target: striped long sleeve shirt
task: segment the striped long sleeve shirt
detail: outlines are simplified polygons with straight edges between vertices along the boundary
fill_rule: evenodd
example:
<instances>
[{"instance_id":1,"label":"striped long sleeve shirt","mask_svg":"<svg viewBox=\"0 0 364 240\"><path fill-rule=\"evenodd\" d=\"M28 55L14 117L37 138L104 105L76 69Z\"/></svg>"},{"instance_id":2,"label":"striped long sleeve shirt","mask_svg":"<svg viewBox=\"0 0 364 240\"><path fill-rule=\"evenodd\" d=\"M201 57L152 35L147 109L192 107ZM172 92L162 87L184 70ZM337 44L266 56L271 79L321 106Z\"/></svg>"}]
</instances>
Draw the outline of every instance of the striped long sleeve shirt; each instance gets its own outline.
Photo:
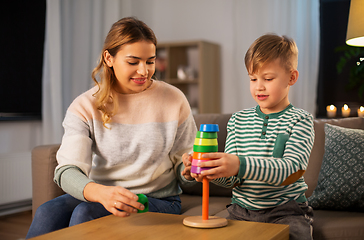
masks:
<instances>
[{"instance_id":1,"label":"striped long sleeve shirt","mask_svg":"<svg viewBox=\"0 0 364 240\"><path fill-rule=\"evenodd\" d=\"M267 115L261 112L259 106L241 111L233 114L229 121L227 128L228 135L226 141L225 153L236 154L240 160L240 167L237 176L216 179L213 183L226 187L234 187L233 192L232 202L250 210L256 210L269 208L281 205L291 200L302 202L306 201L304 194L307 189L307 185L302 176L306 169L313 144L314 138L313 119L312 115L305 111L289 105L286 109L280 112Z\"/></svg>"}]
</instances>

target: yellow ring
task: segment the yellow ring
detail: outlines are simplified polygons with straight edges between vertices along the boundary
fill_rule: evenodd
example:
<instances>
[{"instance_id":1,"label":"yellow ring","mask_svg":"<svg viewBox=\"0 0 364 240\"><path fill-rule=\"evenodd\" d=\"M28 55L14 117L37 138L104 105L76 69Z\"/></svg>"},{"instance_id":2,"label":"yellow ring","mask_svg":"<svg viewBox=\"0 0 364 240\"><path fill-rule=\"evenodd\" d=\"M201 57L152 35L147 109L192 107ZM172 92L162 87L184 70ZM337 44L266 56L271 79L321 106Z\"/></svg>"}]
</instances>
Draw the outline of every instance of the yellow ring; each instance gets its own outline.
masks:
<instances>
[{"instance_id":1,"label":"yellow ring","mask_svg":"<svg viewBox=\"0 0 364 240\"><path fill-rule=\"evenodd\" d=\"M199 138L195 138L195 140L194 145L205 146L214 146L218 145L218 143L217 139L209 139Z\"/></svg>"}]
</instances>

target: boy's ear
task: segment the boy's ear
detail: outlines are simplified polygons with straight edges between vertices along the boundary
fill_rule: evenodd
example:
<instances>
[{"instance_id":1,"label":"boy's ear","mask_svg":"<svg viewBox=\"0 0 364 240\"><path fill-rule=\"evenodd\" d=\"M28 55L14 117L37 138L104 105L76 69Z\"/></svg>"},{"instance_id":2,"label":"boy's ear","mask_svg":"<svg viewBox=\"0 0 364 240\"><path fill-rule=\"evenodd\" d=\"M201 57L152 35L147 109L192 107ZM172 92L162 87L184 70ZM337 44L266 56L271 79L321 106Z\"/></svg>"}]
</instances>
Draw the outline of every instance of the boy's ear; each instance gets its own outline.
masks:
<instances>
[{"instance_id":1,"label":"boy's ear","mask_svg":"<svg viewBox=\"0 0 364 240\"><path fill-rule=\"evenodd\" d=\"M292 86L297 82L299 74L298 70L293 70L290 72L290 76L289 85Z\"/></svg>"}]
</instances>

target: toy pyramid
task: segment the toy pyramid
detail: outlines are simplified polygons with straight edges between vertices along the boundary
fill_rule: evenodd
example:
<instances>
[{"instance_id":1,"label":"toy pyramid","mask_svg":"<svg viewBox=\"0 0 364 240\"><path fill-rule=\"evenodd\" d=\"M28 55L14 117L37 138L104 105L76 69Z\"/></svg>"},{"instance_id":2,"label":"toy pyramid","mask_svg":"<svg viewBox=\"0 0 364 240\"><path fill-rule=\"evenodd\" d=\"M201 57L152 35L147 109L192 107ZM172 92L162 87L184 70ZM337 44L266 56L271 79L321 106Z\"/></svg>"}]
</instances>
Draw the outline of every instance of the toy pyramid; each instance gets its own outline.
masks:
<instances>
[{"instance_id":1,"label":"toy pyramid","mask_svg":"<svg viewBox=\"0 0 364 240\"><path fill-rule=\"evenodd\" d=\"M213 152L217 152L218 150L217 132L220 130L217 124L200 124L200 131L197 132L193 148L193 157L191 169L192 173L200 174L202 170L203 171L211 168L202 168L198 166L198 163L213 160L209 158L204 158L201 156L205 153ZM212 228L223 227L227 225L227 221L225 218L221 218L213 216L209 216L209 181L205 178L203 178L202 210L202 216L194 216L188 217L184 219L183 224L190 227L203 228Z\"/></svg>"},{"instance_id":2,"label":"toy pyramid","mask_svg":"<svg viewBox=\"0 0 364 240\"><path fill-rule=\"evenodd\" d=\"M207 158L203 158L202 155L205 153L213 152L217 152L218 150L217 132L219 131L219 128L217 124L202 124L200 127L200 131L197 132L193 148L194 153L193 154L193 159L192 163L191 172L194 173L200 174L202 170L207 170L210 168L201 168L196 165L199 164L197 163L212 160Z\"/></svg>"}]
</instances>

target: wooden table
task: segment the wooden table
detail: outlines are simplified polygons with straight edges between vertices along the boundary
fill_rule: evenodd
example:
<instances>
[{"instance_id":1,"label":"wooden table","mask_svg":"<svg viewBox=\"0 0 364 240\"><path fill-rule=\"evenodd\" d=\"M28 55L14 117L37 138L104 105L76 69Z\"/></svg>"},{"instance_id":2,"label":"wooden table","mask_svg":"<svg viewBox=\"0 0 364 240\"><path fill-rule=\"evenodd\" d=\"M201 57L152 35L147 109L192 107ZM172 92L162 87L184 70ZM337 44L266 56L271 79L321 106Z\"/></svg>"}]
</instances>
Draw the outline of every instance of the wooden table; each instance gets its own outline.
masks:
<instances>
[{"instance_id":1,"label":"wooden table","mask_svg":"<svg viewBox=\"0 0 364 240\"><path fill-rule=\"evenodd\" d=\"M130 217L122 218L111 215L88 222L71 227L63 229L33 238L31 240L41 240L50 239L55 240L74 239L81 240L106 239L110 240L117 239L145 240L150 239L170 239L174 240L181 239L185 240L190 239L243 239L266 240L272 239L277 240L289 240L289 226L287 225L229 220L226 227L211 229L201 229L188 227L183 225L183 219L188 216L147 212L147 213L132 214Z\"/></svg>"}]
</instances>

